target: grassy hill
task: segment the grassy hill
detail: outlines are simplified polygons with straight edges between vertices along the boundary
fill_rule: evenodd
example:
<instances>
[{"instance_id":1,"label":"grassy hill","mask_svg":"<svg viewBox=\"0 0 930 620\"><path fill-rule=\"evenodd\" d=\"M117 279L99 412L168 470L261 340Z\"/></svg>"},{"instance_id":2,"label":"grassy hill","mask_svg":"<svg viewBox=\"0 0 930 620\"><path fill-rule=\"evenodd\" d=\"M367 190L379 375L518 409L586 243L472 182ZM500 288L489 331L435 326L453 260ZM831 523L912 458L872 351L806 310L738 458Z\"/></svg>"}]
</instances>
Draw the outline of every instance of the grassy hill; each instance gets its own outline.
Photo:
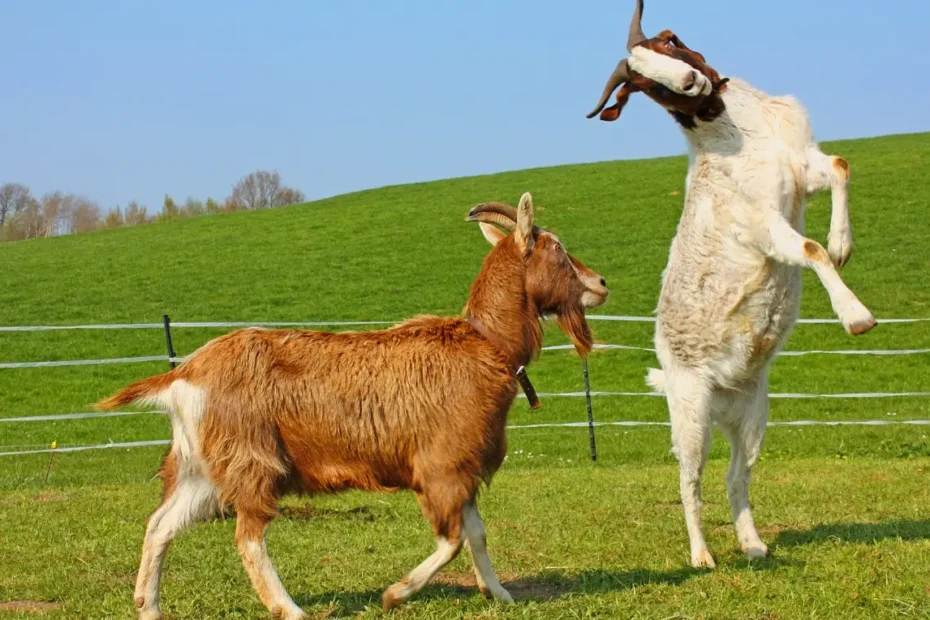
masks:
<instances>
[{"instance_id":1,"label":"grassy hill","mask_svg":"<svg viewBox=\"0 0 930 620\"><path fill-rule=\"evenodd\" d=\"M172 223L0 245L0 325L158 322L165 312L177 321L399 320L419 313L458 314L488 247L475 225L461 221L473 203L490 200L516 201L523 191L533 192L539 223L556 231L574 254L606 277L612 298L597 314L651 315L656 302L660 276L680 213L686 160L677 157L538 169L370 190L272 211L228 214ZM544 592L518 615L560 614L584 609L613 616L637 601L648 618L686 608L699 616L781 610L784 614L882 612L840 593L823 594L821 583L869 581L877 596L916 602L930 575L925 561L930 526L915 517L926 508L927 487L913 472L929 462L930 446L924 427L771 428L757 486L760 523L780 522L778 553L767 567L774 582L745 570L737 555L724 556L727 567L710 577L679 569L688 551L678 506L675 468L665 428L601 428L599 464L586 463L587 440L583 429L520 430L510 433L511 455L491 498L491 512L508 524L506 537L489 517L490 537L536 541L493 553L512 578L534 574L527 590ZM156 500L157 486L150 482L162 448L81 453L56 457L51 483L56 500L39 500L47 456L0 458L0 496L0 603L11 598L60 601L65 616L127 615L141 522ZM930 317L930 213L926 191L930 170L930 133L828 143L823 148L851 162L851 211L856 251L841 276L879 318ZM314 593L297 602L322 609L335 600L338 613L365 612L374 591L424 557L430 543L407 498L382 499L351 494L312 501L319 514L352 514L353 507L373 505L375 525L332 518L285 524L276 556L292 591ZM930 356L816 356L780 358L772 371L772 391L813 393L930 391ZM86 411L89 404L131 381L166 370L166 363L0 371L0 418ZM237 585L206 597L231 617L254 617L258 605L244 581L224 524L200 541L178 543L216 571L208 579L190 559L168 567L181 571L163 598L176 617L204 617L206 599L187 600L207 580L227 578ZM0 362L145 356L165 352L160 330L0 333ZM161 415L44 423L0 423L0 451L48 445L77 445L168 438L168 423ZM774 400L771 417L778 421L930 418L930 398ZM930 347L930 323L880 326L862 338L849 338L838 324L798 326L788 349L909 349ZM641 377L655 359L649 352L599 351L589 361L594 390L646 391ZM529 372L540 392L580 390L579 359L569 351L545 353ZM84 544L114 547L103 583L93 571L60 580L44 547L50 536L67 538L65 565L82 566ZM914 577L892 587L843 562L872 552L866 542L883 538ZM720 481L728 449L717 440L707 481L711 546L733 545ZM604 398L593 403L598 420L666 420L662 398ZM515 424L584 420L581 399L547 398L540 413L517 401L510 421ZM595 322L597 341L650 347L652 324ZM377 552L390 555L362 571L345 559L323 569L317 561L329 545L352 557L378 536L395 542ZM468 613L482 613L485 603L452 587L401 614L448 615L454 596L466 597ZM828 297L812 274L806 273L802 317L832 317ZM829 195L813 199L808 212L808 235L825 242L829 216ZM802 573L815 578L791 600L760 607L749 593L755 587L777 596L779 585L794 588ZM822 520L857 514L868 522L894 518L887 529L818 530ZM175 348L184 355L224 330L175 329ZM804 570L805 547L832 537L842 541ZM560 519L594 519L543 541L538 533L558 531ZM101 501L130 516L93 520ZM700 595L716 585L729 593L702 606ZM35 514L46 529L8 528ZM652 534L626 528L647 512ZM557 330L549 329L546 345L567 342ZM544 506L560 496L574 497L550 512ZM85 531L84 543L69 537L72 526ZM321 541L300 543L300 532L315 537L318 527ZM300 569L300 552L314 558L311 566ZM402 550L404 535L424 543ZM746 584L744 595L733 593L733 579ZM531 545L545 549L547 560L538 559ZM608 530L623 550L598 534ZM233 555L211 556L219 546ZM630 490L630 505L616 496Z\"/></svg>"}]
</instances>

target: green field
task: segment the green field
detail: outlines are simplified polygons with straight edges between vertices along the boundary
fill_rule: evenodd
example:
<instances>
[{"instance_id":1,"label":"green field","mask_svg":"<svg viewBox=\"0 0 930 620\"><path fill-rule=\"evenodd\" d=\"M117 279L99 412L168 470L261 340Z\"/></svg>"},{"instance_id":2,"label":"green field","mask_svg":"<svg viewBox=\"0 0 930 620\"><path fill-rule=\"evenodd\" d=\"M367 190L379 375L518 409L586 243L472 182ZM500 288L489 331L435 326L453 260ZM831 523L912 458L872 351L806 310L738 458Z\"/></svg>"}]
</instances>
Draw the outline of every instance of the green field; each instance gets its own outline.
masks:
<instances>
[{"instance_id":1,"label":"green field","mask_svg":"<svg viewBox=\"0 0 930 620\"><path fill-rule=\"evenodd\" d=\"M752 490L757 523L773 557L750 565L738 554L723 483L729 449L717 436L705 480L705 530L719 569L692 571L667 427L599 427L597 462L588 461L586 428L512 429L507 460L482 502L494 565L519 602L509 609L479 597L464 553L411 603L393 613L399 618L497 617L930 617L930 426L770 427ZM612 296L597 314L650 315L655 307L661 273L680 212L686 160L676 157L548 168L377 189L271 211L225 214L171 223L0 245L0 325L155 323L166 313L175 321L282 321L397 320L420 313L457 314L488 248L476 225L461 221L473 203L490 200L516 201L523 191L532 191L539 223L557 232L573 254L606 277ZM159 502L160 484L153 479L163 447L56 454L47 484L48 455L0 457L0 617L133 618L132 588L146 517ZM930 349L930 323L881 324L883 318L930 317L930 200L930 133L827 143L823 149L851 161L851 213L856 250L841 276L878 318L880 326L861 338L848 337L839 325L798 325L786 349ZM381 591L432 552L432 537L411 495L350 494L291 501L269 532L269 546L286 586L299 604L316 616L379 616ZM162 607L170 618L265 618L235 553L232 520L200 525L174 542L166 563ZM90 411L90 404L134 380L166 370L166 362L120 365L0 370L0 418ZM821 355L780 358L771 372L772 392L836 393L930 391L930 354L882 357ZM0 363L163 355L161 330L111 331L0 332ZM148 414L104 419L0 423L0 451L169 438L166 418ZM773 400L772 420L930 420L930 398L898 397L874 399ZM594 390L645 392L642 376L656 362L650 352L600 350L589 359ZM580 363L573 351L545 352L529 371L540 393L582 390ZM593 406L598 421L666 421L665 400L645 397L598 397ZM514 425L585 420L584 399L548 397L536 413L518 399L509 418ZM592 322L597 342L650 347L652 324ZM832 317L828 298L812 273L806 273L802 317ZM808 210L808 235L825 242L829 215L829 194L813 199ZM224 330L177 328L173 333L178 354L189 353ZM567 343L562 333L548 328L546 345ZM27 612L11 601L44 603Z\"/></svg>"}]
</instances>

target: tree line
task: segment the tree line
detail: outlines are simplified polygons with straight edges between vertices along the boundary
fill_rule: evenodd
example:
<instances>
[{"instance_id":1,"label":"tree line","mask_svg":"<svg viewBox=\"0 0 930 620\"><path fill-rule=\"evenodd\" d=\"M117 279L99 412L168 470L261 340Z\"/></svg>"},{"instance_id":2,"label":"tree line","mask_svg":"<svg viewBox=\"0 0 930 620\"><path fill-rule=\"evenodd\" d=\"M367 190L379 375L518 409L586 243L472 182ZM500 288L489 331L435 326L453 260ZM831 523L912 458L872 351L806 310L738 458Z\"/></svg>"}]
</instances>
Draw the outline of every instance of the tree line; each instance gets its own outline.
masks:
<instances>
[{"instance_id":1,"label":"tree line","mask_svg":"<svg viewBox=\"0 0 930 620\"><path fill-rule=\"evenodd\" d=\"M233 211L267 209L304 202L306 196L299 190L283 185L279 173L259 170L240 179L233 187L232 193L222 202L209 198L203 201L190 198L179 204L166 194L161 211L150 214L147 206L132 201L123 208L119 206L104 212L97 203L83 196L57 191L36 198L27 186L17 183L0 184L0 241L7 241L72 234L101 229L118 228L157 222L169 221Z\"/></svg>"}]
</instances>

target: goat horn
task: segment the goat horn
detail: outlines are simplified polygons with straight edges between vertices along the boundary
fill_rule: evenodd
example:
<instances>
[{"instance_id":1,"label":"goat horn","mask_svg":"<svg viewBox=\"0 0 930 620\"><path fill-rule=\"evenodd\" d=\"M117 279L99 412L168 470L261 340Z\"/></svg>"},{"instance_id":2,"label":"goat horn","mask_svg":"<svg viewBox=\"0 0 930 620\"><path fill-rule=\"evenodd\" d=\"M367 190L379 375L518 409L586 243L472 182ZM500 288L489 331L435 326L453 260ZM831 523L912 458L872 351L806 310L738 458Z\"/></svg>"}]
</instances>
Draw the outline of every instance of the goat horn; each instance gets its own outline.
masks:
<instances>
[{"instance_id":1,"label":"goat horn","mask_svg":"<svg viewBox=\"0 0 930 620\"><path fill-rule=\"evenodd\" d=\"M517 212L515 208L509 204L497 202L480 203L472 208L466 218L466 221L474 221L490 223L499 225L511 232L516 231L516 224Z\"/></svg>"},{"instance_id":2,"label":"goat horn","mask_svg":"<svg viewBox=\"0 0 930 620\"><path fill-rule=\"evenodd\" d=\"M629 29L629 33L627 45L627 51L632 52L633 47L639 43L647 39L643 32L641 24L642 15L644 4L644 0L636 0L637 5L633 15Z\"/></svg>"},{"instance_id":3,"label":"goat horn","mask_svg":"<svg viewBox=\"0 0 930 620\"><path fill-rule=\"evenodd\" d=\"M598 103L594 110L587 115L588 119L592 118L601 112L614 90L621 85L629 81L630 77L627 63L627 59L623 59L618 64L614 71L609 78Z\"/></svg>"}]
</instances>

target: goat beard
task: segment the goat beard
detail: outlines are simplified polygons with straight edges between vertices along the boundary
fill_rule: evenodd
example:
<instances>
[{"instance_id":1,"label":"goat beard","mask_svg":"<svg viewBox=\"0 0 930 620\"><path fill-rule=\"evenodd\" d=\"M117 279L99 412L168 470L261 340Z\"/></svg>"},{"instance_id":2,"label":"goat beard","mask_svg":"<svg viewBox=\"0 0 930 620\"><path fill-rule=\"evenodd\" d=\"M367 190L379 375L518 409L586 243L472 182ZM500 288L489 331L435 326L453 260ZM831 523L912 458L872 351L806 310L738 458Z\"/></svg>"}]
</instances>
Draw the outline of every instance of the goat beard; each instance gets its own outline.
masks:
<instances>
[{"instance_id":1,"label":"goat beard","mask_svg":"<svg viewBox=\"0 0 930 620\"><path fill-rule=\"evenodd\" d=\"M593 336L590 328L586 321L584 310L583 308L574 308L563 312L559 312L556 316L556 322L561 329L570 337L577 351L581 357L585 358L592 349L593 343Z\"/></svg>"}]
</instances>

